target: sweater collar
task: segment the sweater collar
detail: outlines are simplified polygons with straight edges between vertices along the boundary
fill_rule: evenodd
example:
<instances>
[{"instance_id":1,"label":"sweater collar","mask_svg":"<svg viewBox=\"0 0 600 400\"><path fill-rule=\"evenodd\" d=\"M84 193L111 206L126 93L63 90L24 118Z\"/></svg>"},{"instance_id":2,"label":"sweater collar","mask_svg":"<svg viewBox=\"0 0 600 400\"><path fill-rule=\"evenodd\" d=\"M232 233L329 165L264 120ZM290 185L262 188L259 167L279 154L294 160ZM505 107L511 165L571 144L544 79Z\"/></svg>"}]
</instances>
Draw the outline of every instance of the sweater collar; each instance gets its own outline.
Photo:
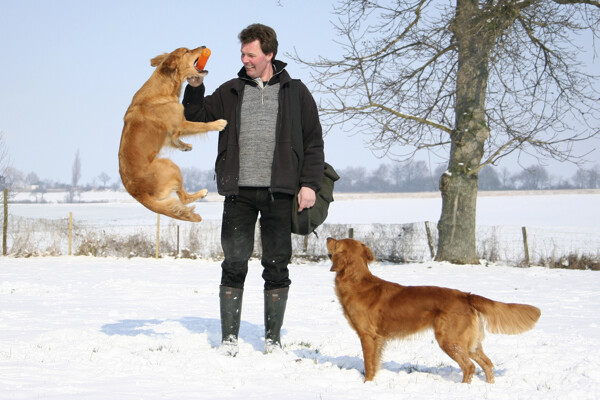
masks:
<instances>
[{"instance_id":1,"label":"sweater collar","mask_svg":"<svg viewBox=\"0 0 600 400\"><path fill-rule=\"evenodd\" d=\"M273 60L273 69L274 73L269 82L272 82L276 78L281 78L282 74L285 70L287 63L277 60ZM258 84L256 80L248 76L244 67L242 67L238 73L238 77L244 80L251 81Z\"/></svg>"}]
</instances>

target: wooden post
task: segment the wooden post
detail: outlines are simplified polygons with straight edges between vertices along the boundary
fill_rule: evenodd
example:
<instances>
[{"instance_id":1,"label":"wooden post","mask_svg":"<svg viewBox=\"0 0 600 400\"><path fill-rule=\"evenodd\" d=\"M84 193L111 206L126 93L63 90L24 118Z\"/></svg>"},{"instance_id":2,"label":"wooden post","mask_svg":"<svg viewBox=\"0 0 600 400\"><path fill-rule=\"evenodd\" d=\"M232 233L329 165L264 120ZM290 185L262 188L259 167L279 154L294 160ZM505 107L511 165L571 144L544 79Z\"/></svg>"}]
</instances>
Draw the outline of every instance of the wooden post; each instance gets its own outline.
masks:
<instances>
[{"instance_id":1,"label":"wooden post","mask_svg":"<svg viewBox=\"0 0 600 400\"><path fill-rule=\"evenodd\" d=\"M157 224L156 243L156 247L155 258L158 259L159 257L159 243L160 233L159 235L160 227L160 214L157 213Z\"/></svg>"},{"instance_id":2,"label":"wooden post","mask_svg":"<svg viewBox=\"0 0 600 400\"><path fill-rule=\"evenodd\" d=\"M435 257L435 253L432 235L431 234L430 224L429 221L426 221L425 224L427 237L428 241L428 245L430 250L430 254L432 259Z\"/></svg>"},{"instance_id":3,"label":"wooden post","mask_svg":"<svg viewBox=\"0 0 600 400\"><path fill-rule=\"evenodd\" d=\"M68 248L68 254L69 256L72 255L72 212L70 212L69 215L69 229Z\"/></svg>"},{"instance_id":4,"label":"wooden post","mask_svg":"<svg viewBox=\"0 0 600 400\"><path fill-rule=\"evenodd\" d=\"M179 257L180 250L180 228L178 224L177 226L177 239L176 244L177 242L176 249L176 257Z\"/></svg>"},{"instance_id":5,"label":"wooden post","mask_svg":"<svg viewBox=\"0 0 600 400\"><path fill-rule=\"evenodd\" d=\"M3 222L3 226L2 247L2 253L5 257L7 254L7 237L8 215L8 190L6 187L3 192L4 196L3 203L3 211L4 209L3 216L4 214Z\"/></svg>"},{"instance_id":6,"label":"wooden post","mask_svg":"<svg viewBox=\"0 0 600 400\"><path fill-rule=\"evenodd\" d=\"M530 258L529 254L528 245L527 234L526 227L522 227L522 232L524 245L525 259L525 265L529 266L530 264Z\"/></svg>"},{"instance_id":7,"label":"wooden post","mask_svg":"<svg viewBox=\"0 0 600 400\"><path fill-rule=\"evenodd\" d=\"M354 237L354 228L349 228L349 232L348 234L349 238L353 239Z\"/></svg>"}]
</instances>

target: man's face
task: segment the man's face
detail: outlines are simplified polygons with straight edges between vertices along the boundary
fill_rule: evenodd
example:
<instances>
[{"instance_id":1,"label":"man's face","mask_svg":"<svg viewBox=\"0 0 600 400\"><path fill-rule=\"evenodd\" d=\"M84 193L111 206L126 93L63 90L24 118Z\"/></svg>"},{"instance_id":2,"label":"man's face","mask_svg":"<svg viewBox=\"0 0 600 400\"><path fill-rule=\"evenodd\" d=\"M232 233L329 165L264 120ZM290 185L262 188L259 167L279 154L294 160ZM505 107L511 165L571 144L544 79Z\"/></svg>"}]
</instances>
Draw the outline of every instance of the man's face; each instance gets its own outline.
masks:
<instances>
[{"instance_id":1,"label":"man's face","mask_svg":"<svg viewBox=\"0 0 600 400\"><path fill-rule=\"evenodd\" d=\"M254 79L259 77L265 81L268 81L272 74L272 63L273 53L264 54L262 51L259 40L254 41L246 44L242 44L241 51L241 60L246 70L247 75Z\"/></svg>"}]
</instances>

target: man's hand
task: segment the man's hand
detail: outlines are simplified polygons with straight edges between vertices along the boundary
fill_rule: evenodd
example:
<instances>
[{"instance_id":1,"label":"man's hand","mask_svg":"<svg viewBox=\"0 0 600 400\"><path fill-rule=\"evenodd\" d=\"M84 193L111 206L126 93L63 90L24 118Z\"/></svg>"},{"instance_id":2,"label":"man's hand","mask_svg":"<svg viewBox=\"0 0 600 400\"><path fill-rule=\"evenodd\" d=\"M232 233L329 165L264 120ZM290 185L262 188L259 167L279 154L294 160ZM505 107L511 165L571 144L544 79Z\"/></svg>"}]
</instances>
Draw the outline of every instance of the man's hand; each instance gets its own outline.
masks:
<instances>
[{"instance_id":1,"label":"man's hand","mask_svg":"<svg viewBox=\"0 0 600 400\"><path fill-rule=\"evenodd\" d=\"M298 194L298 201L299 207L298 212L300 212L306 208L310 208L314 206L316 201L316 194L314 190L310 188L306 187L301 187L301 188Z\"/></svg>"},{"instance_id":2,"label":"man's hand","mask_svg":"<svg viewBox=\"0 0 600 400\"><path fill-rule=\"evenodd\" d=\"M208 74L208 71L201 71L198 76L194 76L187 78L187 80L188 84L193 87L198 87L202 85L204 77Z\"/></svg>"}]
</instances>

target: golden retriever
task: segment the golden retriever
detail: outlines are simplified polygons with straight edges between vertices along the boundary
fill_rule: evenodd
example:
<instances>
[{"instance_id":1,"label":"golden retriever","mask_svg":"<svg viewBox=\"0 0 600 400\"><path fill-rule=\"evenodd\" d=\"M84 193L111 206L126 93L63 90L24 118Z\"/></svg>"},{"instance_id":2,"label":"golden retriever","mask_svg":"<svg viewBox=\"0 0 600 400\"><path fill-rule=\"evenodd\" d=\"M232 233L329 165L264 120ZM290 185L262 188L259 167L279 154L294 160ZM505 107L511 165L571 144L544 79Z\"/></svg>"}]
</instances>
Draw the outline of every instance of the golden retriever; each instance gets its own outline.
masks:
<instances>
[{"instance_id":1,"label":"golden retriever","mask_svg":"<svg viewBox=\"0 0 600 400\"><path fill-rule=\"evenodd\" d=\"M169 146L185 151L191 150L192 146L179 140L183 136L221 130L228 124L224 119L206 123L186 121L183 108L179 98L183 82L188 78L194 76L203 76L208 72L196 70L195 63L205 46L193 50L179 48L170 53L166 53L153 58L150 65L157 67L148 80L134 96L124 118L124 123L119 152L119 169L122 181L126 189L133 197L150 210L180 220L199 222L201 217L193 212L194 208L185 205L207 196L206 188L190 195L185 191L181 172L178 166L168 158L158 158L159 153L164 146Z\"/></svg>"},{"instance_id":2,"label":"golden retriever","mask_svg":"<svg viewBox=\"0 0 600 400\"><path fill-rule=\"evenodd\" d=\"M542 314L538 308L523 304L509 304L495 301L476 295L452 289L432 286L405 286L383 280L371 274L367 264L375 259L371 250L361 242L351 239L338 240L328 237L327 247L332 263L331 271L336 272L335 290L349 324L357 332L362 346L365 370L365 381L371 381L375 376L384 344L388 339L402 338L431 328L442 350L458 363L463 373L463 383L470 383L476 368L470 359L476 361L483 369L488 383L494 383L493 364L483 351L484 321L488 331L492 333L517 334L532 328Z\"/></svg>"}]
</instances>

